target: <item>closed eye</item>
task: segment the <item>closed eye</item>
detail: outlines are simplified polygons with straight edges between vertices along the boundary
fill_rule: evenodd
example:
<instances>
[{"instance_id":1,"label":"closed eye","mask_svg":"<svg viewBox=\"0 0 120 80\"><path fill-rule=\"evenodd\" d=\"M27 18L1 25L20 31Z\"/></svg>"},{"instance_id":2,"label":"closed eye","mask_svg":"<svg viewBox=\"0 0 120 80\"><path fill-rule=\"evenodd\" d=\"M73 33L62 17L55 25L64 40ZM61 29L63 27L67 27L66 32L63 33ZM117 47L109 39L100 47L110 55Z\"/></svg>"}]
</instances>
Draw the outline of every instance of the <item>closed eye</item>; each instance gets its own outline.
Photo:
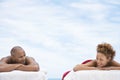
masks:
<instances>
[{"instance_id":1,"label":"closed eye","mask_svg":"<svg viewBox=\"0 0 120 80\"><path fill-rule=\"evenodd\" d=\"M25 57L25 55L24 55L22 56L18 57L21 58Z\"/></svg>"}]
</instances>

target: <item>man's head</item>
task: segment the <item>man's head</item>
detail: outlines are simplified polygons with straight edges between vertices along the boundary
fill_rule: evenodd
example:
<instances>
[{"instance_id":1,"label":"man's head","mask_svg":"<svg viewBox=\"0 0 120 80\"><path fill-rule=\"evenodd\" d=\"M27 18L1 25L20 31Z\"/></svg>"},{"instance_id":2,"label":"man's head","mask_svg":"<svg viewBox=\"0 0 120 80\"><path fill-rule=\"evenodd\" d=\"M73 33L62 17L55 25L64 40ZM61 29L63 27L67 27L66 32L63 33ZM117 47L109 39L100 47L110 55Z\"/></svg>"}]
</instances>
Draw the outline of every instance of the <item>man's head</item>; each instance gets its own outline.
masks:
<instances>
[{"instance_id":1,"label":"man's head","mask_svg":"<svg viewBox=\"0 0 120 80\"><path fill-rule=\"evenodd\" d=\"M115 52L110 44L106 43L101 43L103 44L98 44L97 49L97 54L96 59L98 68L99 67L104 67L108 65L113 59L115 55Z\"/></svg>"},{"instance_id":2,"label":"man's head","mask_svg":"<svg viewBox=\"0 0 120 80\"><path fill-rule=\"evenodd\" d=\"M11 54L12 60L17 63L21 63L24 64L25 60L25 52L20 46L16 46L12 48L10 52Z\"/></svg>"}]
</instances>

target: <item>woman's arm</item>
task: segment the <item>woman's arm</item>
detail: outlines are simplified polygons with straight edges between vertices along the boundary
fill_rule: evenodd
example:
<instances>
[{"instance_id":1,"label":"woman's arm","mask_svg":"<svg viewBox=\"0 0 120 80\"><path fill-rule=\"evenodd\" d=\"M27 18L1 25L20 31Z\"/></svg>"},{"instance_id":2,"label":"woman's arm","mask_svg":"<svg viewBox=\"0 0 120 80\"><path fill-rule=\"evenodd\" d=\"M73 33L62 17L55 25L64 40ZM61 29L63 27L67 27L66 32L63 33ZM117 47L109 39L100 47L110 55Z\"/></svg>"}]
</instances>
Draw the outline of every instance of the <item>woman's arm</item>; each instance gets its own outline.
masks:
<instances>
[{"instance_id":1,"label":"woman's arm","mask_svg":"<svg viewBox=\"0 0 120 80\"><path fill-rule=\"evenodd\" d=\"M102 70L120 70L120 63L116 62L117 61L112 61L111 64L111 66L107 67L99 68Z\"/></svg>"},{"instance_id":2,"label":"woman's arm","mask_svg":"<svg viewBox=\"0 0 120 80\"><path fill-rule=\"evenodd\" d=\"M120 70L120 67L104 67L102 68L98 68L101 70Z\"/></svg>"},{"instance_id":3,"label":"woman's arm","mask_svg":"<svg viewBox=\"0 0 120 80\"><path fill-rule=\"evenodd\" d=\"M97 70L99 68L95 67L90 67L83 64L79 64L81 65L76 65L73 69L74 72L81 70Z\"/></svg>"},{"instance_id":4,"label":"woman's arm","mask_svg":"<svg viewBox=\"0 0 120 80\"><path fill-rule=\"evenodd\" d=\"M95 67L96 61L94 60L92 61L91 61L85 64L79 64L77 65L73 68L73 72L74 70L75 72L81 70L97 70L99 68Z\"/></svg>"}]
</instances>

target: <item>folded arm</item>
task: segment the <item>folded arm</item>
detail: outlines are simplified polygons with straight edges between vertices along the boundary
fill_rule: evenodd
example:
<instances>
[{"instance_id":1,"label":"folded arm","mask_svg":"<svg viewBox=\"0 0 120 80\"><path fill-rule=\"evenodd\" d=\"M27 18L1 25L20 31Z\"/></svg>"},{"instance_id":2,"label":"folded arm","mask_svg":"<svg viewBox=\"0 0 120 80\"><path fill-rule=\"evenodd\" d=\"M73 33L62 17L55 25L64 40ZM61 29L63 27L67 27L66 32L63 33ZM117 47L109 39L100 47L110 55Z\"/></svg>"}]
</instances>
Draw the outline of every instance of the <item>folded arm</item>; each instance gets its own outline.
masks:
<instances>
[{"instance_id":1,"label":"folded arm","mask_svg":"<svg viewBox=\"0 0 120 80\"><path fill-rule=\"evenodd\" d=\"M91 61L85 64L80 64L76 65L73 69L73 71L76 71L74 72L81 70L97 70L98 68L93 66L95 66L95 61L93 61L95 60Z\"/></svg>"},{"instance_id":2,"label":"folded arm","mask_svg":"<svg viewBox=\"0 0 120 80\"><path fill-rule=\"evenodd\" d=\"M16 69L20 66L22 65L20 64L0 64L0 72L7 72L12 71Z\"/></svg>"},{"instance_id":3,"label":"folded arm","mask_svg":"<svg viewBox=\"0 0 120 80\"><path fill-rule=\"evenodd\" d=\"M99 68L102 70L120 70L120 63L116 62L117 61L112 61L111 64L111 66L107 67Z\"/></svg>"},{"instance_id":4,"label":"folded arm","mask_svg":"<svg viewBox=\"0 0 120 80\"><path fill-rule=\"evenodd\" d=\"M16 68L16 70L29 71L39 71L39 66L37 62L32 58L31 57L27 57L27 63L29 64L25 65L22 65Z\"/></svg>"},{"instance_id":5,"label":"folded arm","mask_svg":"<svg viewBox=\"0 0 120 80\"><path fill-rule=\"evenodd\" d=\"M6 58L2 58L0 61L0 72L8 72L14 70L20 66L22 65L20 64L7 64L8 57L4 57Z\"/></svg>"},{"instance_id":6,"label":"folded arm","mask_svg":"<svg viewBox=\"0 0 120 80\"><path fill-rule=\"evenodd\" d=\"M83 64L79 64L77 65L73 68L73 72L74 70L75 72L81 70L98 70L98 68L96 67L90 67Z\"/></svg>"},{"instance_id":7,"label":"folded arm","mask_svg":"<svg viewBox=\"0 0 120 80\"><path fill-rule=\"evenodd\" d=\"M104 67L102 68L98 68L101 70L120 70L120 67Z\"/></svg>"}]
</instances>

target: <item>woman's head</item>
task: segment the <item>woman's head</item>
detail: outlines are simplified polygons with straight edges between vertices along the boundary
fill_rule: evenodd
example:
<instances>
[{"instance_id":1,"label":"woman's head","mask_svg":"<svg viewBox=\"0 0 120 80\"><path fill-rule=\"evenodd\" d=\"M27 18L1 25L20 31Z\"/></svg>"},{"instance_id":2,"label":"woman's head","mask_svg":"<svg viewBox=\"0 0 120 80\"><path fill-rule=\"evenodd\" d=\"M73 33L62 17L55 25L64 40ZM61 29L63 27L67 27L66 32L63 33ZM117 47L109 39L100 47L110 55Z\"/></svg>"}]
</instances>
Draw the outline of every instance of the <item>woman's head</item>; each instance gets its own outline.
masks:
<instances>
[{"instance_id":1,"label":"woman's head","mask_svg":"<svg viewBox=\"0 0 120 80\"><path fill-rule=\"evenodd\" d=\"M112 46L110 44L106 43L101 43L103 44L98 44L97 49L97 57L96 55L97 65L98 67L102 67L107 66L110 61L112 61L115 55L115 51L114 51Z\"/></svg>"}]
</instances>

